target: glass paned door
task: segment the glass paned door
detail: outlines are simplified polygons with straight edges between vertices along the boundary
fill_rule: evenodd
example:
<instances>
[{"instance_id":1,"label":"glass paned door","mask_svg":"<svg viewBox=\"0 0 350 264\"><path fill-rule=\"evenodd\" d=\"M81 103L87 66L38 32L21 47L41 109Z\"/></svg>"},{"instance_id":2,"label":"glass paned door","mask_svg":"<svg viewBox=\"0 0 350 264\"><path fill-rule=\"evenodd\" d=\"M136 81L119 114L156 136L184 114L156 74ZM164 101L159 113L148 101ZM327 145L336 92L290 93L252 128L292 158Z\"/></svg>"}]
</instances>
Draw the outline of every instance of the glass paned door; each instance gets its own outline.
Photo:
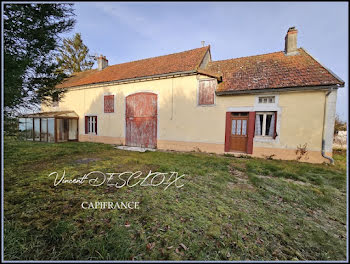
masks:
<instances>
[{"instance_id":1,"label":"glass paned door","mask_svg":"<svg viewBox=\"0 0 350 264\"><path fill-rule=\"evenodd\" d=\"M231 129L230 146L230 150L233 151L242 152L246 152L247 148L248 132L247 133L248 125L248 115L247 113L243 113L235 112L236 113L231 113Z\"/></svg>"},{"instance_id":2,"label":"glass paned door","mask_svg":"<svg viewBox=\"0 0 350 264\"><path fill-rule=\"evenodd\" d=\"M68 139L71 140L77 140L78 138L78 119L69 119L69 124L68 122L69 128L69 134Z\"/></svg>"},{"instance_id":3,"label":"glass paned door","mask_svg":"<svg viewBox=\"0 0 350 264\"><path fill-rule=\"evenodd\" d=\"M57 142L63 142L68 140L68 124L69 120L67 119L56 119L56 128L57 138Z\"/></svg>"}]
</instances>

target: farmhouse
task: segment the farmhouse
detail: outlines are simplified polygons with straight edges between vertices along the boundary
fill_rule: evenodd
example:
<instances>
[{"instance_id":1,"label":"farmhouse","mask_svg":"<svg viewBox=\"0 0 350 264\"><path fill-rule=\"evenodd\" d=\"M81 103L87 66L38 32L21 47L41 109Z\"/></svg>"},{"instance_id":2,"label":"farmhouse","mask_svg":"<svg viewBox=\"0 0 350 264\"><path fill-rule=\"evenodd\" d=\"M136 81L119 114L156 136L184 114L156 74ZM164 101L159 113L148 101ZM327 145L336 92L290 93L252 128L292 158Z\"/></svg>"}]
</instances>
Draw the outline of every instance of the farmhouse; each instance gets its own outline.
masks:
<instances>
[{"instance_id":1,"label":"farmhouse","mask_svg":"<svg viewBox=\"0 0 350 264\"><path fill-rule=\"evenodd\" d=\"M272 53L212 62L210 45L178 53L109 66L106 58L101 55L98 59L98 68L74 74L56 88L67 90L62 100L49 106L43 105L40 113L25 116L21 127L28 132L27 136L30 140L59 142L73 140L97 142L168 150L242 154L260 157L272 157L278 159L291 159L317 163L332 162L332 146L337 94L337 89L345 86L343 81L309 54L305 49L297 47L297 29L290 27L285 37L285 50Z\"/></svg>"}]
</instances>

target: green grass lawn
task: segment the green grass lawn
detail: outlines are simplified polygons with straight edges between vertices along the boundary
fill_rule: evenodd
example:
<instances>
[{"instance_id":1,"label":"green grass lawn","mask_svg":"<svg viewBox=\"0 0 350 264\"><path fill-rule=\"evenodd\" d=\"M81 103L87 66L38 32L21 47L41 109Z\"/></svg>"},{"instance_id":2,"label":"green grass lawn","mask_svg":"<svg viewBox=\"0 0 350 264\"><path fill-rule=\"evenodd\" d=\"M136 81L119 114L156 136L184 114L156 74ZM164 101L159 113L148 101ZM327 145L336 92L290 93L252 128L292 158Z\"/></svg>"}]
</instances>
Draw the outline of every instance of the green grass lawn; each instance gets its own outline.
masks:
<instances>
[{"instance_id":1,"label":"green grass lawn","mask_svg":"<svg viewBox=\"0 0 350 264\"><path fill-rule=\"evenodd\" d=\"M346 152L334 153L335 166L250 158L237 158L219 155L199 153L153 152L138 153L114 149L111 145L79 142L55 144L24 142L6 140L4 147L4 260L346 260ZM79 177L91 171L114 172L135 171L139 170L147 174L149 170L163 172L175 171L186 176L178 182L185 185L181 188L170 186L166 191L163 186L151 187L117 188L104 185L93 187L86 183L81 185L65 184L54 186L54 177L47 177L50 173L56 171L62 174L65 169L67 178ZM140 201L140 210L85 210L80 207L83 201Z\"/></svg>"}]
</instances>

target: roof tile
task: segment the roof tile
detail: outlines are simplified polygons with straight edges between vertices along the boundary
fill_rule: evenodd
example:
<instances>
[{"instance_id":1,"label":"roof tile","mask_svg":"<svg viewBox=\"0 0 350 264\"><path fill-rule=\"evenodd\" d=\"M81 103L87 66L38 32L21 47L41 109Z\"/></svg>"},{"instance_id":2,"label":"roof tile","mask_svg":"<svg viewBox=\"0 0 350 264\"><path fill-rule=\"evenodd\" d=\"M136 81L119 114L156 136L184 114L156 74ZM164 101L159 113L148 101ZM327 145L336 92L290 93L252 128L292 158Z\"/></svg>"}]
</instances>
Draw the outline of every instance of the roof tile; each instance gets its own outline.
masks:
<instances>
[{"instance_id":1,"label":"roof tile","mask_svg":"<svg viewBox=\"0 0 350 264\"><path fill-rule=\"evenodd\" d=\"M254 56L218 61L213 61L208 64L207 71L213 73L220 73L223 77L223 81L218 87L217 91L237 91L263 89L313 86L328 85L332 85L336 84L343 85L344 82L335 77L326 69L301 48L298 50L299 54L291 56L286 56L282 51L278 52Z\"/></svg>"},{"instance_id":2,"label":"roof tile","mask_svg":"<svg viewBox=\"0 0 350 264\"><path fill-rule=\"evenodd\" d=\"M74 74L56 87L59 88L66 88L76 86L98 83L113 81L143 77L169 73L182 72L186 71L197 70L204 57L205 53L211 48L209 46L199 48L182 52L156 57L135 61L119 64L109 66L100 71L96 70L96 69Z\"/></svg>"}]
</instances>

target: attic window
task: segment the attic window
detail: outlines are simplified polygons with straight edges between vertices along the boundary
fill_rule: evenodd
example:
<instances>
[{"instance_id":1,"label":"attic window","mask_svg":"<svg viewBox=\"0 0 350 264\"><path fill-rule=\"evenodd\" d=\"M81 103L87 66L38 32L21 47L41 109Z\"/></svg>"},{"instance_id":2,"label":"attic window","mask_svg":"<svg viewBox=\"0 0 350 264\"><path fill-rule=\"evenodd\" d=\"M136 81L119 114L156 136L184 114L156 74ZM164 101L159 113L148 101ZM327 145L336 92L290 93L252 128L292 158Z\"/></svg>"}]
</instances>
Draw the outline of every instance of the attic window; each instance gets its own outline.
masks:
<instances>
[{"instance_id":1,"label":"attic window","mask_svg":"<svg viewBox=\"0 0 350 264\"><path fill-rule=\"evenodd\" d=\"M262 97L259 97L259 103L265 103L263 104L268 103L275 103L275 96L266 96Z\"/></svg>"},{"instance_id":2,"label":"attic window","mask_svg":"<svg viewBox=\"0 0 350 264\"><path fill-rule=\"evenodd\" d=\"M214 105L215 101L215 91L217 82L216 79L212 79L208 80L201 80L199 81L198 98L198 105L202 106L209 105Z\"/></svg>"}]
</instances>

